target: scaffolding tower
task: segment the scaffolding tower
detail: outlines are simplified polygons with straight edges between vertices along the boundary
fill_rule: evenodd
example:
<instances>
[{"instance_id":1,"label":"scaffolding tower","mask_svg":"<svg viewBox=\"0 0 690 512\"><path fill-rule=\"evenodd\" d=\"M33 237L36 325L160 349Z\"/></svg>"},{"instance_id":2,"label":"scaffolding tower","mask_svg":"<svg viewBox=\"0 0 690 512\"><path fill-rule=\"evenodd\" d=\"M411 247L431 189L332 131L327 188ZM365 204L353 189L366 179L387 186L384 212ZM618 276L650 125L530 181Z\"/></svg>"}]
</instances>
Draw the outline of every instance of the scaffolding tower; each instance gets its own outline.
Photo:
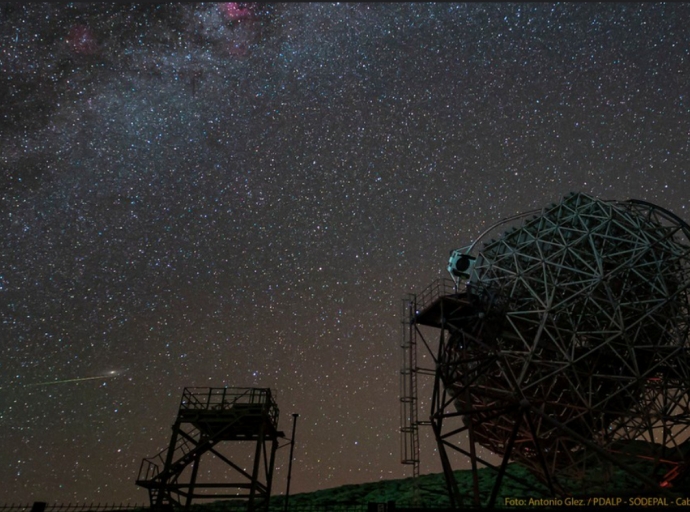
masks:
<instances>
[{"instance_id":1,"label":"scaffolding tower","mask_svg":"<svg viewBox=\"0 0 690 512\"><path fill-rule=\"evenodd\" d=\"M143 459L136 484L148 489L152 510L179 508L189 509L194 499L228 499L245 501L249 511L262 509L268 510L276 451L278 447L278 439L286 436L277 430L279 411L270 389L266 388L184 388L177 418L172 428L172 436L168 447L153 457ZM223 478L218 473L216 481L202 481L198 478L202 456L212 456L224 465ZM253 457L251 473L242 467L238 461L234 461L221 447L229 445L237 450L240 445L253 447Z\"/></svg>"}]
</instances>

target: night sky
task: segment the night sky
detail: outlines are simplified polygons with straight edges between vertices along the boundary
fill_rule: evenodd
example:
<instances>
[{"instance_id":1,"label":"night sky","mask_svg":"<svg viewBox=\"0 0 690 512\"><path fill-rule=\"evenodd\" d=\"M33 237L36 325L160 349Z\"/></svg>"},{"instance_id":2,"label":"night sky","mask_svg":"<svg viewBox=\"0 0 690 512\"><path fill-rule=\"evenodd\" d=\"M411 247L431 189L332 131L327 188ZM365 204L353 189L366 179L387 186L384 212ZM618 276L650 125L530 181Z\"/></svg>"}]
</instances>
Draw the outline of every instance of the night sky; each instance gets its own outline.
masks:
<instances>
[{"instance_id":1,"label":"night sky","mask_svg":"<svg viewBox=\"0 0 690 512\"><path fill-rule=\"evenodd\" d=\"M364 4L82 4L4 3L0 5L0 467L0 502L146 502L148 493L134 484L141 460L166 447L184 386L253 386L273 388L281 411L280 428L290 434L292 413L299 413L291 492L299 493L347 484L411 476L410 468L399 463L399 384L402 298L444 275L450 249L465 246L498 219L555 202L572 190L608 199L651 201L690 221L690 23L690 4ZM273 492L284 493L288 452L280 449ZM428 439L422 449L422 472L441 471Z\"/></svg>"}]
</instances>

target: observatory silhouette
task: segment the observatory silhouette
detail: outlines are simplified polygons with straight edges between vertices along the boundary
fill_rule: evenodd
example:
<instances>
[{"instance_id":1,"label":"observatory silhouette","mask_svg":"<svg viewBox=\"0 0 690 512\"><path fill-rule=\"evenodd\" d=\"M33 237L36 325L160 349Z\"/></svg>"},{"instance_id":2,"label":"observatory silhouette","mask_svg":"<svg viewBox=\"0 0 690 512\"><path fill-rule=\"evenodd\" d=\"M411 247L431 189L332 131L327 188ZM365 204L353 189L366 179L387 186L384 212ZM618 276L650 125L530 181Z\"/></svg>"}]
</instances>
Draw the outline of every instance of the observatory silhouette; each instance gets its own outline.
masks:
<instances>
[{"instance_id":1,"label":"observatory silhouette","mask_svg":"<svg viewBox=\"0 0 690 512\"><path fill-rule=\"evenodd\" d=\"M453 475L452 458L468 459L473 470L473 505L481 505L477 468L492 467L495 479L487 504L493 507L510 461L528 469L541 484L537 487L526 481L518 482L543 496L604 495L619 492L623 484L642 492L671 495L690 465L690 342L688 336L690 313L690 226L668 210L644 201L605 201L574 192L555 204L501 221L482 233L472 245L452 252L448 268L452 278L435 282L422 293L404 299L404 360L402 390L403 463L413 465L415 474L419 473L419 425L430 424L437 443L452 505L459 506L463 500ZM418 375L434 376L429 419L418 419ZM427 348L434 368L419 368L417 351ZM492 452L501 462L492 463L479 453Z\"/></svg>"},{"instance_id":2,"label":"observatory silhouette","mask_svg":"<svg viewBox=\"0 0 690 512\"><path fill-rule=\"evenodd\" d=\"M148 489L152 511L173 507L189 509L194 499L229 499L246 501L249 510L268 509L278 440L286 436L277 430L279 411L270 389L266 388L184 388L177 418L173 426L169 447L153 457L143 459L136 484ZM202 455L205 463L215 464L214 471L205 471L215 476L214 482L199 479ZM246 460L233 457L231 450L238 458L240 453L248 451L253 454L251 473L242 467Z\"/></svg>"}]
</instances>

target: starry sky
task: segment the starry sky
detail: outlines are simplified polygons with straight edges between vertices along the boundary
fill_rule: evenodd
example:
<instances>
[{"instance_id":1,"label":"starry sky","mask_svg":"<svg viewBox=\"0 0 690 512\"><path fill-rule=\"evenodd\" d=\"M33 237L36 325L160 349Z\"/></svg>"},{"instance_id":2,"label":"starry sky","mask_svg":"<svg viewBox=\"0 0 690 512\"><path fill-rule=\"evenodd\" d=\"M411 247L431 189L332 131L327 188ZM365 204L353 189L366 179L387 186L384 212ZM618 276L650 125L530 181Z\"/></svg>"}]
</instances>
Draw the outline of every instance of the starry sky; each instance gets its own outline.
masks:
<instances>
[{"instance_id":1,"label":"starry sky","mask_svg":"<svg viewBox=\"0 0 690 512\"><path fill-rule=\"evenodd\" d=\"M291 493L306 492L340 485L411 476L410 467L399 463L399 384L402 298L444 276L449 250L466 245L497 220L556 201L572 190L607 199L640 199L657 203L689 221L690 98L690 4L491 3L450 4L368 3L224 4L1 3L0 10L0 470L0 502L146 502L148 493L134 484L141 460L166 447L184 386L254 386L274 389L281 412L280 428L290 434L292 413L299 413ZM423 432L421 473L441 471L427 432ZM278 451L274 493L284 493L288 453Z\"/></svg>"}]
</instances>

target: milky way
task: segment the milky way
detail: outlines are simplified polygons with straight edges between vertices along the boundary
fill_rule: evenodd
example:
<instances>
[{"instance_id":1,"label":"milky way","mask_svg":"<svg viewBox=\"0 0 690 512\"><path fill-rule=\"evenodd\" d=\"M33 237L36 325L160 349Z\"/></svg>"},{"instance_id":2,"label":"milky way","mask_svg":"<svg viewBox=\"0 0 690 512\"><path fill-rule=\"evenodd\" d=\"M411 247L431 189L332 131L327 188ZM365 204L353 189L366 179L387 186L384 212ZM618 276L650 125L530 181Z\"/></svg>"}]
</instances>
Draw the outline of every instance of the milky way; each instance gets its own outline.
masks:
<instances>
[{"instance_id":1,"label":"milky way","mask_svg":"<svg viewBox=\"0 0 690 512\"><path fill-rule=\"evenodd\" d=\"M411 475L399 456L399 385L402 298L443 275L449 250L468 244L493 221L555 201L572 190L608 199L637 198L659 204L688 221L690 6L683 4L212 4L113 5L115 4L0 4L0 229L0 438L0 502L147 501L146 492L134 485L141 460L166 446L184 386L261 386L276 391L282 430L290 431L290 413L300 413L291 492ZM441 471L427 432L423 435L422 472ZM274 491L284 492L288 454L279 453Z\"/></svg>"}]
</instances>

